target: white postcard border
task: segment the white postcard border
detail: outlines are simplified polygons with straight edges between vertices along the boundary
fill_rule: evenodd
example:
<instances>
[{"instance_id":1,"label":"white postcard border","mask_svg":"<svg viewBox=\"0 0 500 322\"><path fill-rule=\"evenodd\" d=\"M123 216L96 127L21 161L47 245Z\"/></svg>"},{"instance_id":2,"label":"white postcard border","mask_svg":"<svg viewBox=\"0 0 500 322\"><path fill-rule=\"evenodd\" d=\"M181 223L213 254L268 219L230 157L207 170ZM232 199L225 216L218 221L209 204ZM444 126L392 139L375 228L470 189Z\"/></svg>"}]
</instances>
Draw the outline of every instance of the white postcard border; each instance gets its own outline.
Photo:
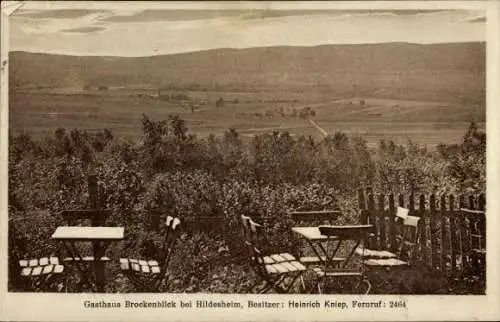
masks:
<instances>
[{"instance_id":1,"label":"white postcard border","mask_svg":"<svg viewBox=\"0 0 500 322\"><path fill-rule=\"evenodd\" d=\"M486 126L488 138L487 145L487 203L489 215L487 225L488 262L487 269L487 296L432 295L416 296L388 295L349 296L331 295L262 295L227 294L52 294L30 293L7 293L7 193L8 183L7 174L8 102L8 17L2 9L2 60L0 122L1 126L0 157L0 232L0 255L2 266L0 270L0 320L79 321L177 321L247 321L262 320L285 321L370 320L376 321L399 320L494 320L500 318L500 310L498 305L499 285L498 273L500 269L498 252L500 220L499 211L500 155L497 141L500 137L500 113L499 32L500 4L496 1L455 1L437 2L431 1L361 2L270 2L258 3L254 2L194 3L178 2L157 4L162 7L208 8L217 7L284 9L291 8L372 9L472 8L487 7L487 117ZM331 309L201 309L133 309L129 308L109 309L84 308L85 301L134 302L163 300L179 302L201 300L245 302L249 300L287 303L291 300L314 301L377 301L406 300L407 309L351 309L347 310ZM108 3L68 3L72 7L108 6Z\"/></svg>"}]
</instances>

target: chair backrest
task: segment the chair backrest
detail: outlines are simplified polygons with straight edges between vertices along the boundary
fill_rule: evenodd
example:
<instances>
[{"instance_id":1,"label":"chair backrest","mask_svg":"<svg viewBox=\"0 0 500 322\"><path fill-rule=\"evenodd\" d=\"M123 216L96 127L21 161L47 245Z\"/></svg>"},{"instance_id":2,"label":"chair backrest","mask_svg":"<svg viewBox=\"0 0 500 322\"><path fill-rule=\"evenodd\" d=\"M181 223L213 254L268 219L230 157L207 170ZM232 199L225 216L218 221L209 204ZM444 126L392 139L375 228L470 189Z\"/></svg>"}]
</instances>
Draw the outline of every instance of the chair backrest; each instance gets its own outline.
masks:
<instances>
[{"instance_id":1,"label":"chair backrest","mask_svg":"<svg viewBox=\"0 0 500 322\"><path fill-rule=\"evenodd\" d=\"M396 222L399 226L399 233L396 237L397 243L396 248L397 256L411 263L415 258L415 251L418 245L419 241L419 229L420 217L408 215L403 219L397 216Z\"/></svg>"},{"instance_id":2,"label":"chair backrest","mask_svg":"<svg viewBox=\"0 0 500 322\"><path fill-rule=\"evenodd\" d=\"M247 259L251 259L253 252L252 248L253 246L253 242L250 229L250 222L251 218L247 216L243 215L241 215L242 225L242 232L244 240L243 241L243 245L245 254L247 258Z\"/></svg>"},{"instance_id":3,"label":"chair backrest","mask_svg":"<svg viewBox=\"0 0 500 322\"><path fill-rule=\"evenodd\" d=\"M72 226L76 225L78 221L89 220L92 226L104 226L104 224L111 213L111 211L106 209L82 209L78 210L64 210L59 213L63 218L67 225Z\"/></svg>"},{"instance_id":4,"label":"chair backrest","mask_svg":"<svg viewBox=\"0 0 500 322\"><path fill-rule=\"evenodd\" d=\"M324 224L333 224L333 222L343 215L340 210L319 210L317 211L295 211L287 212L290 216L294 223L300 226L316 226Z\"/></svg>"},{"instance_id":5,"label":"chair backrest","mask_svg":"<svg viewBox=\"0 0 500 322\"><path fill-rule=\"evenodd\" d=\"M408 217L409 213L409 209L398 206L396 214L396 217L404 220Z\"/></svg>"},{"instance_id":6,"label":"chair backrest","mask_svg":"<svg viewBox=\"0 0 500 322\"><path fill-rule=\"evenodd\" d=\"M180 229L179 227L181 223L180 219L176 217L167 216L165 228L165 237L163 245L162 257L163 267L164 271L166 271L170 261L176 242L178 238Z\"/></svg>"},{"instance_id":7,"label":"chair backrest","mask_svg":"<svg viewBox=\"0 0 500 322\"><path fill-rule=\"evenodd\" d=\"M16 240L16 236L20 236L19 235L13 223L11 224L9 221L8 234L8 254L9 254L8 258L9 266L8 264L9 270L9 278L15 279L19 276L21 269L18 264L19 260L23 258L23 254L20 253L18 242Z\"/></svg>"},{"instance_id":8,"label":"chair backrest","mask_svg":"<svg viewBox=\"0 0 500 322\"><path fill-rule=\"evenodd\" d=\"M243 230L245 241L244 241L248 258L252 266L257 274L266 274L265 266L264 261L264 256L263 237L262 232L263 226L255 222L248 216L241 215Z\"/></svg>"},{"instance_id":9,"label":"chair backrest","mask_svg":"<svg viewBox=\"0 0 500 322\"><path fill-rule=\"evenodd\" d=\"M242 223L242 227L243 227L242 231L244 239L244 242L247 244L252 244L252 240L250 228L250 222L251 218L247 216L243 215L241 215Z\"/></svg>"}]
</instances>

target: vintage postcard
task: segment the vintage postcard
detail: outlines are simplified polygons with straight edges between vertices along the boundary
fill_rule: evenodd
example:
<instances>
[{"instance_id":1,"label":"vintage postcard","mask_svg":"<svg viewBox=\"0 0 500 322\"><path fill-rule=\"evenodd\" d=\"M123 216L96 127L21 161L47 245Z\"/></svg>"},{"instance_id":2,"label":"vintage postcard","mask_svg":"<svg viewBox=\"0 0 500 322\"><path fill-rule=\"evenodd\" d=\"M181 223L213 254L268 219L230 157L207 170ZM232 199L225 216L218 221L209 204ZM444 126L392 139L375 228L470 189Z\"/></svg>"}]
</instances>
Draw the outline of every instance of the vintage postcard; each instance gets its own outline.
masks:
<instances>
[{"instance_id":1,"label":"vintage postcard","mask_svg":"<svg viewBox=\"0 0 500 322\"><path fill-rule=\"evenodd\" d=\"M499 2L495 1L199 2L65 2L11 1L2 3L1 104L1 220L0 319L30 321L226 321L499 320L498 231L499 137Z\"/></svg>"}]
</instances>

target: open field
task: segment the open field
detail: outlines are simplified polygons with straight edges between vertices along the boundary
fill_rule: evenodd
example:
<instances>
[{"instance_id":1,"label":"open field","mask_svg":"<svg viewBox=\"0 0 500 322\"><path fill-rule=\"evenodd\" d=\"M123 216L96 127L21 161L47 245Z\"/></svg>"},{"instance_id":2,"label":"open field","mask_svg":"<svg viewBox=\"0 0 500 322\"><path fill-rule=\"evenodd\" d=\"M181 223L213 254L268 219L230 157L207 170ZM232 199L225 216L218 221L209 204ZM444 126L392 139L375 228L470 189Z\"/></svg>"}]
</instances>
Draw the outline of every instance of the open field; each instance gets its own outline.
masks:
<instances>
[{"instance_id":1,"label":"open field","mask_svg":"<svg viewBox=\"0 0 500 322\"><path fill-rule=\"evenodd\" d=\"M322 134L310 124L305 117L300 117L299 112L309 107L315 114L307 116L328 132L342 131L350 134L363 136L370 145L377 144L380 139L391 139L398 143L406 143L408 139L431 146L441 143L459 142L470 120L477 122L480 128L484 127L485 107L477 104L465 105L454 103L394 100L366 97L346 98L320 93L305 94L282 92L169 92L175 99L158 98L152 90L119 89L102 92L95 91L73 92L69 89L53 90L34 90L10 93L10 128L15 131L27 131L36 134L51 132L58 127L86 129L90 130L107 128L119 135L134 138L141 133L141 117L143 113L154 119L166 119L169 114L177 114L186 120L190 132L204 138L211 133L218 135L232 127L244 136L276 130L288 131L293 135L311 135L318 138ZM224 101L223 106L216 107L216 103L221 97Z\"/></svg>"},{"instance_id":2,"label":"open field","mask_svg":"<svg viewBox=\"0 0 500 322\"><path fill-rule=\"evenodd\" d=\"M165 119L171 114L177 114L186 121L190 132L200 137L221 133L232 127L244 136L276 130L288 131L294 135L323 135L306 120L313 120L329 133L340 131L361 135L371 144L376 144L383 137L403 144L409 139L427 145L457 142L462 136L468 124L473 120L483 129L485 120L485 42L427 45L396 43L358 45L331 45L307 47L272 47L237 49L220 49L187 53L146 57L106 57L57 55L23 52L11 52L10 97L10 126L15 131L27 130L36 133L51 131L58 127L89 129L110 128L114 133L132 138L141 132L141 117L144 113L154 120Z\"/></svg>"}]
</instances>

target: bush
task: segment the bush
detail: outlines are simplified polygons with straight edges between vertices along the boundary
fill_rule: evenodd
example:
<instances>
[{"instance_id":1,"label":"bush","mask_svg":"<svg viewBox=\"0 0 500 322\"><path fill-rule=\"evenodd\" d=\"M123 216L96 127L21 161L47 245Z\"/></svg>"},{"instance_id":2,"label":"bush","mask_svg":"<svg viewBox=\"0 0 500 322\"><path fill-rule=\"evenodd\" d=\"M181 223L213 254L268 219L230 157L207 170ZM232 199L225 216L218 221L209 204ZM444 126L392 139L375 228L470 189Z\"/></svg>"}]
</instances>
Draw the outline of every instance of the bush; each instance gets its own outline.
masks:
<instances>
[{"instance_id":1,"label":"bush","mask_svg":"<svg viewBox=\"0 0 500 322\"><path fill-rule=\"evenodd\" d=\"M356 192L360 186L369 185L383 192L457 193L465 190L484 191L486 182L485 165L485 135L472 123L460 144L439 146L435 154L412 142L404 146L382 141L377 149L369 149L364 139L339 132L320 140L302 136L295 138L286 132L274 132L255 136L248 142L243 141L236 130L230 129L221 137L211 136L204 140L189 134L184 121L175 115L163 121L153 121L143 116L143 135L137 143L116 138L109 130L91 133L86 131L57 129L53 135L35 141L28 133L14 135L10 132L9 152L9 237L13 242L9 244L9 262L15 266L15 249L25 257L46 255L56 250L49 236L62 219L57 215L60 210L89 207L87 177L95 174L99 181L101 206L112 210L110 222L127 228L124 246L112 246L109 251L116 258L124 250L137 255L148 253L148 242L158 246L162 239L162 227L167 215L181 217L183 233L178 250L173 259L170 291L240 292L249 281L241 281L247 269L243 264L240 215L249 215L266 226L266 233L276 250L293 250L296 246L290 230L291 222L286 211L301 209L305 210L338 208L345 214L343 222L352 223L358 220ZM114 290L129 289L120 279Z\"/></svg>"}]
</instances>

